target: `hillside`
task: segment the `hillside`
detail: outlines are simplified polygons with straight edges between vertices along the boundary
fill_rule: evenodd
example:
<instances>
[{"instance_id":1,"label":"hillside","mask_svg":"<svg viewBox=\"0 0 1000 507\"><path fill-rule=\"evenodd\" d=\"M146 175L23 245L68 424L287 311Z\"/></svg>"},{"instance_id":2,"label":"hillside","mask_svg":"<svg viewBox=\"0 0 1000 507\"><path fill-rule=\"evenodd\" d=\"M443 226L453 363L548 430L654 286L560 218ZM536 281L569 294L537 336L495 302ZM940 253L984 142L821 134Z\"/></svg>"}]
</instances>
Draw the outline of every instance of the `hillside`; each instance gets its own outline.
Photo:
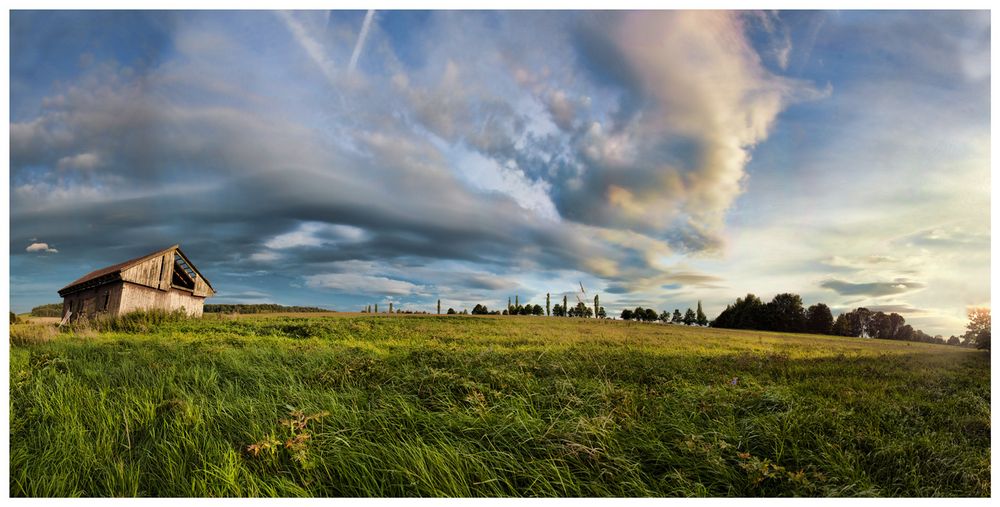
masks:
<instances>
[{"instance_id":1,"label":"hillside","mask_svg":"<svg viewBox=\"0 0 1000 507\"><path fill-rule=\"evenodd\" d=\"M234 318L214 315L201 320L167 323L147 334L81 332L55 336L26 324L12 330L10 385L11 496L743 496L988 496L990 492L990 361L987 353L940 345L826 336L796 335L564 318L328 316L301 318L265 316Z\"/></svg>"}]
</instances>

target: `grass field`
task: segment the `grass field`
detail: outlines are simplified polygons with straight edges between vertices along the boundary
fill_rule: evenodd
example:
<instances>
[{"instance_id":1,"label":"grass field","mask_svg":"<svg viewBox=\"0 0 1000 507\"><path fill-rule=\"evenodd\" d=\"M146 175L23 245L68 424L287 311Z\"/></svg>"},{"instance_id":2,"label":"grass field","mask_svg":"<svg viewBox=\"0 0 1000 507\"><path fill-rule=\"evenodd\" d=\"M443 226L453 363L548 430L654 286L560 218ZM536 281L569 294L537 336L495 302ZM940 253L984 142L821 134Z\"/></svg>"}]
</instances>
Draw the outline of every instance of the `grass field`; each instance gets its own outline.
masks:
<instances>
[{"instance_id":1,"label":"grass field","mask_svg":"<svg viewBox=\"0 0 1000 507\"><path fill-rule=\"evenodd\" d=\"M985 352L928 344L560 318L514 317L260 316L169 322L146 334L89 333L43 336L20 324L12 330L10 369L10 494L14 496L983 496L990 495L990 360Z\"/></svg>"}]
</instances>

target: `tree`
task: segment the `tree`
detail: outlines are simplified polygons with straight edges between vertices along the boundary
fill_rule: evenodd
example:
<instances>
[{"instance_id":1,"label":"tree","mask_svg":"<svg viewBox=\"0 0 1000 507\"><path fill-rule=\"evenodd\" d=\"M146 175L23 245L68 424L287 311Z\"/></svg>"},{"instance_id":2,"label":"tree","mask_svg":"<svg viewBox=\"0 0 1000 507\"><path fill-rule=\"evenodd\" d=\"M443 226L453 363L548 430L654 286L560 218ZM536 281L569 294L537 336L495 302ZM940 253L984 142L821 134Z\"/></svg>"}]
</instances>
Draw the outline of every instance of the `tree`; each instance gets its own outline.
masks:
<instances>
[{"instance_id":1,"label":"tree","mask_svg":"<svg viewBox=\"0 0 1000 507\"><path fill-rule=\"evenodd\" d=\"M888 315L884 314L884 312L879 311L871 314L868 321L868 335L873 338L886 339L891 338L891 327Z\"/></svg>"},{"instance_id":2,"label":"tree","mask_svg":"<svg viewBox=\"0 0 1000 507\"><path fill-rule=\"evenodd\" d=\"M603 306L599 308L597 312L596 317L600 319L606 319L607 315L604 307Z\"/></svg>"},{"instance_id":3,"label":"tree","mask_svg":"<svg viewBox=\"0 0 1000 507\"><path fill-rule=\"evenodd\" d=\"M727 305L726 309L712 322L713 327L735 329L766 329L763 326L766 320L764 303L753 294L747 294L745 298L739 298L731 305Z\"/></svg>"},{"instance_id":4,"label":"tree","mask_svg":"<svg viewBox=\"0 0 1000 507\"><path fill-rule=\"evenodd\" d=\"M565 311L565 316L569 316L568 298L564 293L563 307Z\"/></svg>"},{"instance_id":5,"label":"tree","mask_svg":"<svg viewBox=\"0 0 1000 507\"><path fill-rule=\"evenodd\" d=\"M849 321L845 313L838 314L838 316L832 327L832 334L839 336L851 336L851 330Z\"/></svg>"},{"instance_id":6,"label":"tree","mask_svg":"<svg viewBox=\"0 0 1000 507\"><path fill-rule=\"evenodd\" d=\"M671 322L675 324L679 324L683 322L683 317L679 309L675 309L672 316L671 321Z\"/></svg>"},{"instance_id":7,"label":"tree","mask_svg":"<svg viewBox=\"0 0 1000 507\"><path fill-rule=\"evenodd\" d=\"M649 322L654 322L658 320L658 316L655 310L651 308L645 310L644 321Z\"/></svg>"},{"instance_id":8,"label":"tree","mask_svg":"<svg viewBox=\"0 0 1000 507\"><path fill-rule=\"evenodd\" d=\"M620 315L621 319L627 321L632 320L634 316L634 314L632 310L626 308L626 309L622 310L621 314Z\"/></svg>"},{"instance_id":9,"label":"tree","mask_svg":"<svg viewBox=\"0 0 1000 507\"><path fill-rule=\"evenodd\" d=\"M921 330L916 330L913 335L913 341L925 343L932 343L934 340L934 338Z\"/></svg>"},{"instance_id":10,"label":"tree","mask_svg":"<svg viewBox=\"0 0 1000 507\"><path fill-rule=\"evenodd\" d=\"M659 320L665 323L669 323L671 318L671 317L670 313L666 310L664 310L659 316Z\"/></svg>"},{"instance_id":11,"label":"tree","mask_svg":"<svg viewBox=\"0 0 1000 507\"><path fill-rule=\"evenodd\" d=\"M645 310L642 306L637 306L637 307L633 309L633 318L638 321L643 321L645 316Z\"/></svg>"},{"instance_id":12,"label":"tree","mask_svg":"<svg viewBox=\"0 0 1000 507\"><path fill-rule=\"evenodd\" d=\"M378 304L375 304L374 311L376 313L378 313Z\"/></svg>"},{"instance_id":13,"label":"tree","mask_svg":"<svg viewBox=\"0 0 1000 507\"><path fill-rule=\"evenodd\" d=\"M536 304L532 306L532 315L539 316L541 316L545 314L543 309L540 305Z\"/></svg>"},{"instance_id":14,"label":"tree","mask_svg":"<svg viewBox=\"0 0 1000 507\"><path fill-rule=\"evenodd\" d=\"M447 311L447 314L450 315L454 315L457 313L453 308L449 308Z\"/></svg>"},{"instance_id":15,"label":"tree","mask_svg":"<svg viewBox=\"0 0 1000 507\"><path fill-rule=\"evenodd\" d=\"M545 310L546 316L550 316L551 314L551 310L550 293L546 293L546 306Z\"/></svg>"},{"instance_id":16,"label":"tree","mask_svg":"<svg viewBox=\"0 0 1000 507\"><path fill-rule=\"evenodd\" d=\"M439 298L437 301L437 314L440 315L441 313L441 301Z\"/></svg>"},{"instance_id":17,"label":"tree","mask_svg":"<svg viewBox=\"0 0 1000 507\"><path fill-rule=\"evenodd\" d=\"M961 339L957 336L952 335L948 340L947 343L949 345L958 345L961 343Z\"/></svg>"},{"instance_id":18,"label":"tree","mask_svg":"<svg viewBox=\"0 0 1000 507\"><path fill-rule=\"evenodd\" d=\"M489 314L489 312L486 306L480 304L476 304L471 313L474 315L485 315Z\"/></svg>"},{"instance_id":19,"label":"tree","mask_svg":"<svg viewBox=\"0 0 1000 507\"><path fill-rule=\"evenodd\" d=\"M696 323L700 326L705 326L709 323L707 317L703 311L701 301L699 300L697 305L696 316Z\"/></svg>"},{"instance_id":20,"label":"tree","mask_svg":"<svg viewBox=\"0 0 1000 507\"><path fill-rule=\"evenodd\" d=\"M511 301L511 299L512 298L508 297L508 312L511 316L512 315L516 314L514 310L514 307Z\"/></svg>"},{"instance_id":21,"label":"tree","mask_svg":"<svg viewBox=\"0 0 1000 507\"><path fill-rule=\"evenodd\" d=\"M388 313L391 314L393 313L393 304L391 301L389 304L389 308Z\"/></svg>"},{"instance_id":22,"label":"tree","mask_svg":"<svg viewBox=\"0 0 1000 507\"><path fill-rule=\"evenodd\" d=\"M587 318L593 316L593 311L582 302L578 302L578 306L571 308L569 312L571 317L578 317Z\"/></svg>"},{"instance_id":23,"label":"tree","mask_svg":"<svg viewBox=\"0 0 1000 507\"><path fill-rule=\"evenodd\" d=\"M967 327L966 337L968 342L975 345L979 349L991 350L991 317L989 308L975 308L970 310L968 314L969 320Z\"/></svg>"},{"instance_id":24,"label":"tree","mask_svg":"<svg viewBox=\"0 0 1000 507\"><path fill-rule=\"evenodd\" d=\"M783 293L775 296L772 301L766 304L764 308L764 316L763 329L782 332L800 332L804 329L805 319L805 314L802 301L800 295L788 293Z\"/></svg>"},{"instance_id":25,"label":"tree","mask_svg":"<svg viewBox=\"0 0 1000 507\"><path fill-rule=\"evenodd\" d=\"M819 303L809 307L806 312L805 321L805 330L810 333L819 334L831 334L834 323L832 313L827 305Z\"/></svg>"},{"instance_id":26,"label":"tree","mask_svg":"<svg viewBox=\"0 0 1000 507\"><path fill-rule=\"evenodd\" d=\"M557 303L553 308L552 315L557 317L561 317L565 316L565 310L563 306Z\"/></svg>"},{"instance_id":27,"label":"tree","mask_svg":"<svg viewBox=\"0 0 1000 507\"><path fill-rule=\"evenodd\" d=\"M870 337L869 330L869 321L872 313L867 309L862 307L847 313L847 320L850 334L847 336L864 337Z\"/></svg>"},{"instance_id":28,"label":"tree","mask_svg":"<svg viewBox=\"0 0 1000 507\"><path fill-rule=\"evenodd\" d=\"M683 322L687 325L691 325L695 323L697 319L694 310L688 308L685 313Z\"/></svg>"},{"instance_id":29,"label":"tree","mask_svg":"<svg viewBox=\"0 0 1000 507\"><path fill-rule=\"evenodd\" d=\"M912 341L914 336L914 331L911 325L904 325L895 333L895 339L900 340L908 341Z\"/></svg>"},{"instance_id":30,"label":"tree","mask_svg":"<svg viewBox=\"0 0 1000 507\"><path fill-rule=\"evenodd\" d=\"M597 294L595 294L594 299L594 305L593 310L596 317L600 307L599 302L599 298Z\"/></svg>"},{"instance_id":31,"label":"tree","mask_svg":"<svg viewBox=\"0 0 1000 507\"><path fill-rule=\"evenodd\" d=\"M905 324L905 320L902 316L897 313L893 312L889 316L890 339L900 339L899 336L902 328Z\"/></svg>"}]
</instances>

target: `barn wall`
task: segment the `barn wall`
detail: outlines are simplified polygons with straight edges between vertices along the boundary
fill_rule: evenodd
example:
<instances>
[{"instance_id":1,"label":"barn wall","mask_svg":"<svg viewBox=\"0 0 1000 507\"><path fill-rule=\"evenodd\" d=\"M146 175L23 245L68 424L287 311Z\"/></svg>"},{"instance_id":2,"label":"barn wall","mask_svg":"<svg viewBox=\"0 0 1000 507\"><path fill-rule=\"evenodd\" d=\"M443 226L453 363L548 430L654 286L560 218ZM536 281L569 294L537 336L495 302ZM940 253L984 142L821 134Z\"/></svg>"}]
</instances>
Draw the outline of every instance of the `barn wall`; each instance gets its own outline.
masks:
<instances>
[{"instance_id":1,"label":"barn wall","mask_svg":"<svg viewBox=\"0 0 1000 507\"><path fill-rule=\"evenodd\" d=\"M119 282L95 287L68 295L64 298L64 302L62 315L65 316L67 311L73 309L73 319L83 315L90 317L101 314L117 315L121 305L121 298L123 290L123 284ZM106 296L108 301L107 307L104 306Z\"/></svg>"},{"instance_id":2,"label":"barn wall","mask_svg":"<svg viewBox=\"0 0 1000 507\"><path fill-rule=\"evenodd\" d=\"M163 291L144 286L126 282L123 286L119 315L133 311L158 308L170 311L183 308L190 317L201 317L203 312L204 297L197 297L186 291L175 289Z\"/></svg>"}]
</instances>

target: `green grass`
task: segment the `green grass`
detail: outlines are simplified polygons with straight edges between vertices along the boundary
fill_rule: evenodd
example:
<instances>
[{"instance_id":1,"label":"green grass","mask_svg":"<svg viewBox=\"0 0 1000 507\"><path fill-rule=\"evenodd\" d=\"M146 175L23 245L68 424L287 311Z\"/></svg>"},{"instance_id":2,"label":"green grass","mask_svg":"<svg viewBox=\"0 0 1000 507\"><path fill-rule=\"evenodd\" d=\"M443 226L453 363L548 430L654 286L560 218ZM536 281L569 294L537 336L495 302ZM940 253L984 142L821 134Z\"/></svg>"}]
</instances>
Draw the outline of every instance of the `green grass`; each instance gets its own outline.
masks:
<instances>
[{"instance_id":1,"label":"green grass","mask_svg":"<svg viewBox=\"0 0 1000 507\"><path fill-rule=\"evenodd\" d=\"M990 361L986 353L938 345L587 320L527 317L331 317L263 317L165 322L146 335L113 332L12 339L10 373L10 495L16 496L990 496Z\"/></svg>"}]
</instances>

